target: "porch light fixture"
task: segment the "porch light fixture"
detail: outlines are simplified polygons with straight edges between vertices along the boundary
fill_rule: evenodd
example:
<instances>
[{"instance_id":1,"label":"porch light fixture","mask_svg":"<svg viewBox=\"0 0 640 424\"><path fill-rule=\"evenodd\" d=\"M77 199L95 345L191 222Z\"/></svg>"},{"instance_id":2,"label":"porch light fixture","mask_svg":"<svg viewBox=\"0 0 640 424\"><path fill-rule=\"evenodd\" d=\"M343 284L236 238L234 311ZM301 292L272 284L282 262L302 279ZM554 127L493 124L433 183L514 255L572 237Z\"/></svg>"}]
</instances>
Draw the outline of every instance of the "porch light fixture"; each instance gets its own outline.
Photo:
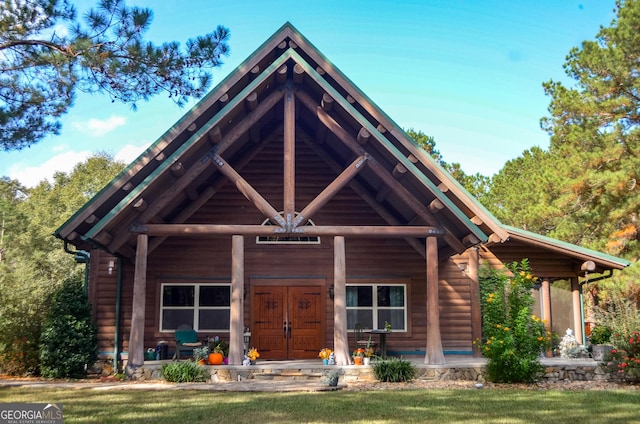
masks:
<instances>
[{"instance_id":1,"label":"porch light fixture","mask_svg":"<svg viewBox=\"0 0 640 424\"><path fill-rule=\"evenodd\" d=\"M458 268L461 270L464 275L466 275L467 265L467 263L465 262L460 262L458 263L457 264Z\"/></svg>"},{"instance_id":2,"label":"porch light fixture","mask_svg":"<svg viewBox=\"0 0 640 424\"><path fill-rule=\"evenodd\" d=\"M334 299L335 295L335 291L333 283L329 288L329 293L330 299Z\"/></svg>"},{"instance_id":3,"label":"porch light fixture","mask_svg":"<svg viewBox=\"0 0 640 424\"><path fill-rule=\"evenodd\" d=\"M115 264L114 260L110 260L108 263L108 274L111 275L112 275L115 265Z\"/></svg>"}]
</instances>

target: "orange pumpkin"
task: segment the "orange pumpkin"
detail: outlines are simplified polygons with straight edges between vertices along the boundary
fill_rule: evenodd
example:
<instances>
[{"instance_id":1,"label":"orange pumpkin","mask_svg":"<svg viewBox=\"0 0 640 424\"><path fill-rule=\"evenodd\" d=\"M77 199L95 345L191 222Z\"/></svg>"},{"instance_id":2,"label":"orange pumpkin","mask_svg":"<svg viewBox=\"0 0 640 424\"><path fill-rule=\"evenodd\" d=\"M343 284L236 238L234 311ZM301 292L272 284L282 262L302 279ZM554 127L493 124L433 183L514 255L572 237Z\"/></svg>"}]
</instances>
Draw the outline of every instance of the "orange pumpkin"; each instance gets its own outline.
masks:
<instances>
[{"instance_id":1,"label":"orange pumpkin","mask_svg":"<svg viewBox=\"0 0 640 424\"><path fill-rule=\"evenodd\" d=\"M223 356L221 353L213 352L215 353L210 353L208 357L208 361L210 365L219 365L223 363Z\"/></svg>"}]
</instances>

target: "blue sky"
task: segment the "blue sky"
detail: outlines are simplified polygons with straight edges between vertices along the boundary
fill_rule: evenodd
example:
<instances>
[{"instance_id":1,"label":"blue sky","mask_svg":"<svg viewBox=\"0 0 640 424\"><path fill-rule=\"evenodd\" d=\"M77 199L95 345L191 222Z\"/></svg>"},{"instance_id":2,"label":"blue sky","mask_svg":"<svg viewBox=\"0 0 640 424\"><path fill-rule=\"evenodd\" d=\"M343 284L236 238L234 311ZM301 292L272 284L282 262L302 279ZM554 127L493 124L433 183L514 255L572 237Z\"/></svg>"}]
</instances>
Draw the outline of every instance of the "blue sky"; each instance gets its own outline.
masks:
<instances>
[{"instance_id":1,"label":"blue sky","mask_svg":"<svg viewBox=\"0 0 640 424\"><path fill-rule=\"evenodd\" d=\"M608 26L614 17L614 0L494 0L334 1L303 1L129 0L128 4L149 7L154 11L154 20L147 37L157 42L175 40L180 42L211 31L219 24L229 27L231 52L223 67L214 70L214 86L232 71L288 20L357 86L402 128L415 128L435 137L436 145L447 162L459 162L465 172L492 175L500 170L505 163L533 146L547 147L549 136L539 127L539 119L546 115L550 99L543 94L542 83L550 79L568 82L562 66L570 49L585 40L594 39L601 25ZM60 135L48 137L32 147L18 152L0 152L0 173L31 187L57 171L69 172L76 163L96 151L108 151L128 163L159 137L195 103L180 109L164 95L139 104L135 113L126 105L111 102L107 95L78 95L74 106L62 120L63 128ZM80 11L98 1L74 1Z\"/></svg>"}]
</instances>

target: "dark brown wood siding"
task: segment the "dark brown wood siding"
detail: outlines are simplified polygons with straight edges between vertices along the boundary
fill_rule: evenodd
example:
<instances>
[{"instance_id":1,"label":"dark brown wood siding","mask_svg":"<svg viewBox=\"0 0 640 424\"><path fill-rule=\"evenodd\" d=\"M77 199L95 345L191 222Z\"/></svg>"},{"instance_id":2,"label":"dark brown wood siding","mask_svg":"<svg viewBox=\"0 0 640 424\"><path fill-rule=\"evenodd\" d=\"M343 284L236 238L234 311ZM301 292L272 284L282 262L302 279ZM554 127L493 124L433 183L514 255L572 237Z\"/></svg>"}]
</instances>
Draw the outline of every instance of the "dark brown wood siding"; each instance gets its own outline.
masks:
<instances>
[{"instance_id":1,"label":"dark brown wood siding","mask_svg":"<svg viewBox=\"0 0 640 424\"><path fill-rule=\"evenodd\" d=\"M346 238L346 266L348 283L407 282L408 304L408 323L406 332L395 332L388 336L388 350L407 352L425 351L426 343L426 266L424 258L403 239L368 239ZM169 340L173 349L173 333L160 331L159 315L160 285L164 282L231 281L231 237L206 238L169 237L149 255L146 305L145 348L154 347L161 340ZM245 325L250 326L251 300L251 287L257 280L278 279L285 284L321 284L326 302L326 346L333 346L333 306L328 290L333 281L333 238L322 236L320 245L274 245L256 244L256 237L245 237L245 287L248 291L245 302ZM470 298L469 281L453 263L440 263L440 304L441 330L444 350L471 350ZM259 224L266 218L230 184L226 184L187 222L214 224ZM240 171L244 178L278 210L282 210L283 167L282 162L282 142L275 141L256 156L255 160ZM319 225L383 225L387 224L354 191L346 186L311 219ZM296 210L301 210L337 176L299 142L296 147ZM107 275L107 255L102 254L99 275L94 285L96 318L100 329L100 352L113 351L114 334L116 275ZM126 352L130 328L133 281L133 263L124 260L120 335Z\"/></svg>"}]
</instances>

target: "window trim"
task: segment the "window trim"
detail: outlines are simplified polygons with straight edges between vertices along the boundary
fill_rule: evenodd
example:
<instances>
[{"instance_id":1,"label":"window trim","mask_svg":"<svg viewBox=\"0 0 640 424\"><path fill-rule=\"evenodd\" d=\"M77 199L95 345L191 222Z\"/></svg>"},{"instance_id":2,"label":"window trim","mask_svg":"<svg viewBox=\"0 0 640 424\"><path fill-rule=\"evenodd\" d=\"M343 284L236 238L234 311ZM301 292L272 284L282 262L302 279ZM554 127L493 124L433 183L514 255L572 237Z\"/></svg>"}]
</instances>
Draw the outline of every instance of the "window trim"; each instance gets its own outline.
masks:
<instances>
[{"instance_id":1,"label":"window trim","mask_svg":"<svg viewBox=\"0 0 640 424\"><path fill-rule=\"evenodd\" d=\"M360 307L346 306L347 311L352 310L372 310L372 316L373 328L370 330L381 330L384 328L377 328L378 318L378 310L403 310L404 314L404 329L391 328L393 332L404 333L409 333L409 327L408 318L409 314L408 283L396 282L347 282L345 287L361 287L365 286L372 287L372 306ZM378 294L377 288L382 286L399 286L404 288L404 306L400 307L377 306ZM348 332L354 332L354 329L348 329Z\"/></svg>"},{"instance_id":2,"label":"window trim","mask_svg":"<svg viewBox=\"0 0 640 424\"><path fill-rule=\"evenodd\" d=\"M228 310L231 314L231 297L230 300L229 306L206 306L200 307L199 304L200 292L199 288L203 286L208 287L221 287L219 286L229 287L230 296L232 288L230 282L226 283L213 283L209 282L203 283L198 283L192 282L186 283L164 282L160 285L159 313L158 316L159 320L158 327L160 332L164 333L169 332L175 332L175 329L163 329L163 316L165 308L170 309L193 310L193 329L200 332L211 332L228 333L231 329L199 329L199 310ZM194 306L171 306L166 307L163 305L164 295L164 290L165 286L187 286L194 287Z\"/></svg>"}]
</instances>

